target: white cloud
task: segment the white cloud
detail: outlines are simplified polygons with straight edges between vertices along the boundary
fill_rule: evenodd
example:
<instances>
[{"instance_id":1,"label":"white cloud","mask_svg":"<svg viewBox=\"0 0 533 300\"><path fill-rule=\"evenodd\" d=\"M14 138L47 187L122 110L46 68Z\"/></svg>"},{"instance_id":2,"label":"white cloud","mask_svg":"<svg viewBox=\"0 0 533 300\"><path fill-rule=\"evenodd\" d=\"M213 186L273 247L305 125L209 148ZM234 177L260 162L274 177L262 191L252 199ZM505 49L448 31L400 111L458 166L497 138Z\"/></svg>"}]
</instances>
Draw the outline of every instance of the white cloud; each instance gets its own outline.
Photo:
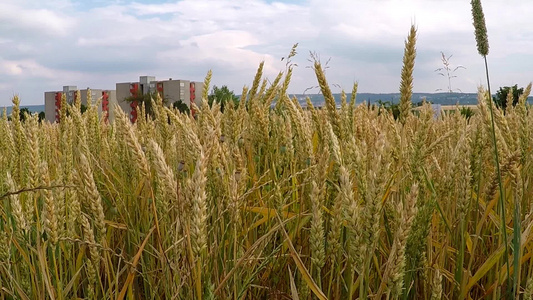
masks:
<instances>
[{"instance_id":1,"label":"white cloud","mask_svg":"<svg viewBox=\"0 0 533 300\"><path fill-rule=\"evenodd\" d=\"M66 36L74 25L76 20L56 10L36 8L27 9L19 6L7 3L0 4L0 24L2 29L2 33L7 33L27 35L32 37L44 35L51 37L62 37Z\"/></svg>"}]
</instances>

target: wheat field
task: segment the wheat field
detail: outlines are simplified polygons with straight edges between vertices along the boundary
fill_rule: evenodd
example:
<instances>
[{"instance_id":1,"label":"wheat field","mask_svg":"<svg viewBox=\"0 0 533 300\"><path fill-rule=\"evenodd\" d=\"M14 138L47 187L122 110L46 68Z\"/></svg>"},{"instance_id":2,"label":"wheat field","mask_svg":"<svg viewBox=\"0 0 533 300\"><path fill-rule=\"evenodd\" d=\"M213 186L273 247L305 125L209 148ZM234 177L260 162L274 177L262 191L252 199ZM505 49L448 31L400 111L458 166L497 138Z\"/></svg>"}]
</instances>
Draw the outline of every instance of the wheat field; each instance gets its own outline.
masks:
<instances>
[{"instance_id":1,"label":"wheat field","mask_svg":"<svg viewBox=\"0 0 533 300\"><path fill-rule=\"evenodd\" d=\"M305 109L287 94L292 72L291 64L270 83L264 77L261 63L250 88L244 87L239 105L228 104L222 114L218 103L209 108L207 96L211 73L206 76L204 96L195 117L165 107L160 99L154 99L151 114L140 108L138 121L132 125L125 114L117 113L114 123L106 123L98 114L95 104L80 114L80 103L62 104L60 123L39 123L36 116L9 120L4 112L0 125L0 299L446 299L531 299L533 291L532 234L533 115L525 101L531 89L530 83L517 105L504 111L492 106L487 92L480 86L477 113L467 120L459 113L445 113L436 120L428 103L415 115L411 109L412 75L416 53L416 31L413 25L406 42L400 89L402 96L399 119L379 107L356 103L357 84L348 100L344 93L338 110L318 59L312 65L326 103L325 109L315 109L309 100ZM13 116L19 115L19 98L13 98Z\"/></svg>"}]
</instances>

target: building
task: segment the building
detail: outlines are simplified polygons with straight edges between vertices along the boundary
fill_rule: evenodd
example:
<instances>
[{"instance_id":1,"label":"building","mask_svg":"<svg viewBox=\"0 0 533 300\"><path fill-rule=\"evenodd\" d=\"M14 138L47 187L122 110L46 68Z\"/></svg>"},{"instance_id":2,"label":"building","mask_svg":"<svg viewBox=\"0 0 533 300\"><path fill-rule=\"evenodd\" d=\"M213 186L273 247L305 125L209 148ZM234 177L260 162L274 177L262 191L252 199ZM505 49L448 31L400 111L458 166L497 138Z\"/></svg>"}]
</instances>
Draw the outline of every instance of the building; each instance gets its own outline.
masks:
<instances>
[{"instance_id":1,"label":"building","mask_svg":"<svg viewBox=\"0 0 533 300\"><path fill-rule=\"evenodd\" d=\"M167 80L157 81L154 76L141 76L138 82L130 82L116 83L117 100L122 110L129 114L131 122L135 122L137 118L137 114L136 107L140 104L136 101L130 102L124 100L137 95L140 95L152 94L157 92L165 102L167 106L172 106L175 102L180 101L190 107L192 103L199 104L203 90L203 82L197 82L186 80L174 80L171 78Z\"/></svg>"},{"instance_id":2,"label":"building","mask_svg":"<svg viewBox=\"0 0 533 300\"><path fill-rule=\"evenodd\" d=\"M133 97L137 97L143 95L158 93L165 102L168 107L172 106L175 102L180 101L190 107L192 102L199 105L203 91L203 82L197 82L186 80L174 80L170 79L161 81L157 81L154 76L140 76L139 82L130 82L116 83L116 90L111 90L91 89L92 103L96 104L98 99L102 98L101 104L98 108L99 115L109 120L114 120L116 103L125 113L129 115L131 122L135 122L137 118L137 111L138 101L128 101ZM61 97L65 95L68 103L74 103L77 93L77 86L64 86L62 91L55 91L45 92L45 111L46 119L50 122L60 122ZM81 103L87 107L87 89L80 91L81 95Z\"/></svg>"},{"instance_id":3,"label":"building","mask_svg":"<svg viewBox=\"0 0 533 300\"><path fill-rule=\"evenodd\" d=\"M50 91L44 93L45 101L45 116L46 120L52 123L55 122L60 122L61 99L64 94L66 97L67 103L71 104L75 102L78 90L76 86L64 86L62 91ZM101 102L98 108L98 114L107 120L114 120L114 113L113 108L115 103L117 102L116 97L116 92L113 90L91 89L88 88L80 91L81 99L81 105L88 106L87 99L88 101L88 92L90 89L91 93L92 105L96 105L99 99L101 98Z\"/></svg>"}]
</instances>

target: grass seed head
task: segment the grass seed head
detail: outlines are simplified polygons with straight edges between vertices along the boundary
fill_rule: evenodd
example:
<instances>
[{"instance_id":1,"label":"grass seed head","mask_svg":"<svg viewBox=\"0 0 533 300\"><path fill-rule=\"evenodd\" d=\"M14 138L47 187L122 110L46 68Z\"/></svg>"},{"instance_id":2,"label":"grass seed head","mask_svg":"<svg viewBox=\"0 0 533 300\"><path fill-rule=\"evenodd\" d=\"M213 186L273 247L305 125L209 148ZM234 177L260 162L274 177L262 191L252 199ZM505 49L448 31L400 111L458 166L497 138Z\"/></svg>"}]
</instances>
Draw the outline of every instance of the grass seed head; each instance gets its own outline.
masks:
<instances>
[{"instance_id":1,"label":"grass seed head","mask_svg":"<svg viewBox=\"0 0 533 300\"><path fill-rule=\"evenodd\" d=\"M471 8L473 19L473 23L475 30L475 36L477 47L478 53L482 56L487 56L489 52L489 47L487 31L485 19L484 14L482 7L481 0L471 0Z\"/></svg>"}]
</instances>

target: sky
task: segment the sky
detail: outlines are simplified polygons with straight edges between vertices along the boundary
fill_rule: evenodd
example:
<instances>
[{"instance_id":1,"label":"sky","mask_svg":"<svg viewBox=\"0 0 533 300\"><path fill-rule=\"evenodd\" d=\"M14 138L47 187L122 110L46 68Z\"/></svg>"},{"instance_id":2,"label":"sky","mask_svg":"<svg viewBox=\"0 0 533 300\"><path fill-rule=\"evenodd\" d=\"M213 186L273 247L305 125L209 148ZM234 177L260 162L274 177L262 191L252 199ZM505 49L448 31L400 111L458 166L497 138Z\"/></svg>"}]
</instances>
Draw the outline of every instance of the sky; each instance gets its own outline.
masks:
<instances>
[{"instance_id":1,"label":"sky","mask_svg":"<svg viewBox=\"0 0 533 300\"><path fill-rule=\"evenodd\" d=\"M429 92L448 89L448 80L434 71L442 66L442 52L448 57L452 70L461 65L452 75L451 88L456 91L475 92L480 84L485 85L484 63L476 48L469 1L433 0L414 1L354 0L184 0L180 1L146 0L0 0L0 106L10 105L13 95L19 95L23 105L44 105L44 92L59 90L65 85L75 85L79 88L114 89L117 82L133 82L143 75L150 75L162 80L167 78L203 81L209 69L213 71L212 85L226 85L238 95L244 86L250 86L260 61L265 61L264 76L272 81L286 66L286 58L294 44L298 43L297 54L291 61L296 64L288 93L318 93L317 82L313 71L310 53L316 53L326 67L326 75L333 92L350 91L354 82L359 83L359 92L380 93L398 93L405 40L412 23L417 27L417 53L414 76L414 92ZM500 86L527 85L533 78L533 27L531 23L533 4L529 1L516 1L510 6L507 1L483 1L490 48L488 60L493 90Z\"/></svg>"}]
</instances>

